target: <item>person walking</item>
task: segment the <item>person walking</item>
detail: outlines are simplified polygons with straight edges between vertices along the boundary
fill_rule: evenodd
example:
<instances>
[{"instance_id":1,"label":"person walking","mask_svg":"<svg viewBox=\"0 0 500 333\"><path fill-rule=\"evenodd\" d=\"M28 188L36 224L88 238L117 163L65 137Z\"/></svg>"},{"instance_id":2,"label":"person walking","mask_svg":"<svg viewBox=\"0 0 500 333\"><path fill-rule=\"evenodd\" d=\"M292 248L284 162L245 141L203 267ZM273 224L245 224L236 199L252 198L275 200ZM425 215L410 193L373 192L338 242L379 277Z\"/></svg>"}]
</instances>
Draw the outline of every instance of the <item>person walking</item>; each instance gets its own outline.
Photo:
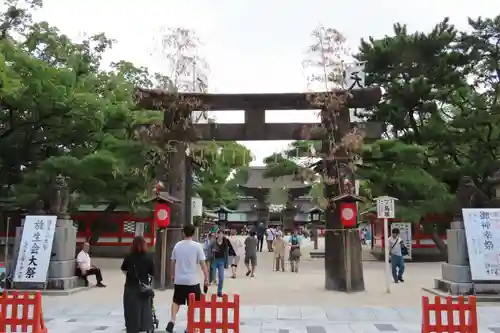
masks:
<instances>
[{"instance_id":1,"label":"person walking","mask_svg":"<svg viewBox=\"0 0 500 333\"><path fill-rule=\"evenodd\" d=\"M174 288L173 299L171 309L171 318L167 325L166 330L168 333L172 333L175 325L177 314L181 305L185 305L191 293L195 295L196 300L199 300L201 296L201 291L198 274L198 266L200 266L204 276L204 285L208 286L209 280L207 267L205 262L206 258L201 244L193 240L193 236L195 232L194 226L190 225L183 226L184 240L178 242L173 249L171 259L171 279L174 284Z\"/></svg>"},{"instance_id":2,"label":"person walking","mask_svg":"<svg viewBox=\"0 0 500 333\"><path fill-rule=\"evenodd\" d=\"M298 273L299 269L299 265L301 254L300 248L301 242L301 236L297 234L297 230L294 230L292 236L291 234L289 242L290 246L290 250L289 259L292 273L293 272Z\"/></svg>"},{"instance_id":3,"label":"person walking","mask_svg":"<svg viewBox=\"0 0 500 333\"><path fill-rule=\"evenodd\" d=\"M388 240L388 244L390 247L390 253L392 273L393 278L395 283L404 282L403 276L405 265L402 250L402 240L400 237L400 232L398 228L393 228L391 238L390 236Z\"/></svg>"},{"instance_id":4,"label":"person walking","mask_svg":"<svg viewBox=\"0 0 500 333\"><path fill-rule=\"evenodd\" d=\"M121 270L126 275L123 296L123 304L126 332L131 333L148 332L153 331L154 327L153 314L153 289L145 290L144 286L150 286L150 279L154 273L154 262L152 258L149 254L146 242L142 236L137 236L133 240L129 254L125 258L121 266Z\"/></svg>"},{"instance_id":5,"label":"person walking","mask_svg":"<svg viewBox=\"0 0 500 333\"><path fill-rule=\"evenodd\" d=\"M232 274L232 279L236 278L237 268L240 261L242 255L242 251L244 251L243 243L237 234L236 230L233 230L229 239L230 243L231 244L234 251L234 256L230 257Z\"/></svg>"},{"instance_id":6,"label":"person walking","mask_svg":"<svg viewBox=\"0 0 500 333\"><path fill-rule=\"evenodd\" d=\"M278 231L276 234L276 237L273 243L274 248L275 270L276 272L280 271L280 267L284 273L285 269L285 263L284 259L287 245L285 241L282 236L281 232Z\"/></svg>"},{"instance_id":7,"label":"person walking","mask_svg":"<svg viewBox=\"0 0 500 333\"><path fill-rule=\"evenodd\" d=\"M266 227L265 229L264 223L261 222L257 228L257 238L258 242L257 243L257 247L258 251L262 252L263 244L264 240L264 236L266 232Z\"/></svg>"},{"instance_id":8,"label":"person walking","mask_svg":"<svg viewBox=\"0 0 500 333\"><path fill-rule=\"evenodd\" d=\"M222 230L218 230L215 241L211 244L212 262L212 268L214 272L217 272L218 281L217 286L217 296L222 298L222 294L223 284L224 280L225 266L228 261L229 247L230 249L229 241L224 235Z\"/></svg>"},{"instance_id":9,"label":"person walking","mask_svg":"<svg viewBox=\"0 0 500 333\"><path fill-rule=\"evenodd\" d=\"M267 234L266 237L268 252L273 252L273 244L275 237L275 230L271 227L269 227L266 231Z\"/></svg>"},{"instance_id":10,"label":"person walking","mask_svg":"<svg viewBox=\"0 0 500 333\"><path fill-rule=\"evenodd\" d=\"M215 282L215 273L212 268L212 260L213 260L212 256L211 247L213 242L215 242L215 233L209 232L206 237L203 244L203 248L206 259L206 263L209 271L209 284L211 284Z\"/></svg>"},{"instance_id":11,"label":"person walking","mask_svg":"<svg viewBox=\"0 0 500 333\"><path fill-rule=\"evenodd\" d=\"M255 237L255 232L251 231L248 237L244 240L245 250L245 255L244 262L247 269L246 277L247 276L255 277L255 271L257 264L257 245L258 241Z\"/></svg>"}]
</instances>

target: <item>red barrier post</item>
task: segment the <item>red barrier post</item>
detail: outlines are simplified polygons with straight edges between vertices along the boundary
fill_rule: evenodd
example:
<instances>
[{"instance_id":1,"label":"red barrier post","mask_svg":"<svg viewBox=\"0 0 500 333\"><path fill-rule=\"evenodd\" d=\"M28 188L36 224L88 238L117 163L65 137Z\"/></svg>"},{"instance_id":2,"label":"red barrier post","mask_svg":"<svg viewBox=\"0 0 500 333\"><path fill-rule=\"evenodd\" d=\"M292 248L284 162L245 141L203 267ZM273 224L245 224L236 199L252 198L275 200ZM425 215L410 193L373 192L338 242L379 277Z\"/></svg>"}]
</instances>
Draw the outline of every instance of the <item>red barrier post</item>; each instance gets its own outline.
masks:
<instances>
[{"instance_id":1,"label":"red barrier post","mask_svg":"<svg viewBox=\"0 0 500 333\"><path fill-rule=\"evenodd\" d=\"M430 303L428 296L422 296L422 323L421 332L424 333L449 333L453 332L464 333L478 333L476 298L473 296L469 296L467 304L463 296L458 296L458 302L454 303L451 296L446 297L446 301L443 305L439 296L435 296L433 305ZM443 324L442 315L443 310L446 315L446 323ZM458 322L456 325L454 314L456 310L458 313ZM435 324L431 324L431 314L434 314L435 318Z\"/></svg>"},{"instance_id":2,"label":"red barrier post","mask_svg":"<svg viewBox=\"0 0 500 333\"><path fill-rule=\"evenodd\" d=\"M227 333L230 330L235 333L239 333L240 324L239 313L239 295L235 293L233 302L230 302L227 294L222 296L222 301L218 301L217 295L212 295L210 300L207 300L206 295L201 295L200 301L196 301L194 293L189 295L188 312L188 322L187 333L203 332L204 333L207 329L214 333L221 329L223 333ZM217 315L219 308L222 313L222 317L220 321L218 321ZM210 310L210 320L207 322L206 313L207 308ZM233 319L231 322L229 317L230 310L233 310ZM196 311L198 309L200 314L198 322L196 319Z\"/></svg>"},{"instance_id":3,"label":"red barrier post","mask_svg":"<svg viewBox=\"0 0 500 333\"><path fill-rule=\"evenodd\" d=\"M42 309L42 298L40 292L32 293L27 292L21 293L15 291L10 294L4 289L0 303L0 332L5 332L9 331L14 332L18 331L23 332L28 332L28 327L32 327L31 332L36 333L47 333L47 329L44 324ZM30 308L32 308L32 318L29 317ZM10 316L8 316L9 308L11 309Z\"/></svg>"}]
</instances>

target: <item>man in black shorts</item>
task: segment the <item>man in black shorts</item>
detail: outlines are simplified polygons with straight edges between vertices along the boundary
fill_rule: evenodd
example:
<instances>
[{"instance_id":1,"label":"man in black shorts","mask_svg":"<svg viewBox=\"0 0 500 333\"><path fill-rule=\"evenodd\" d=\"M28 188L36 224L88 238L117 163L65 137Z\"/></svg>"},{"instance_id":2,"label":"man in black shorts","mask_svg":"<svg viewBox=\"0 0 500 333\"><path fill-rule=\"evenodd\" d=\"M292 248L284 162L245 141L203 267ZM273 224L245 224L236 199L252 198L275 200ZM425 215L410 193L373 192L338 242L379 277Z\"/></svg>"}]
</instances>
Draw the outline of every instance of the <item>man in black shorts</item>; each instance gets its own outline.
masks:
<instances>
[{"instance_id":1,"label":"man in black shorts","mask_svg":"<svg viewBox=\"0 0 500 333\"><path fill-rule=\"evenodd\" d=\"M186 304L191 293L195 294L196 299L199 300L201 295L201 290L198 275L198 265L201 266L204 276L204 283L208 286L208 272L205 260L206 260L202 245L192 240L195 230L192 225L187 225L183 227L184 239L176 244L172 252L172 269L171 278L174 284L174 290L173 301L171 309L171 319L166 328L167 332L172 333L175 325L176 316L180 306Z\"/></svg>"},{"instance_id":2,"label":"man in black shorts","mask_svg":"<svg viewBox=\"0 0 500 333\"><path fill-rule=\"evenodd\" d=\"M245 240L244 242L245 248L245 255L244 262L247 269L246 277L247 276L249 276L254 277L255 271L255 269L257 265L257 239L255 238L255 234L252 230Z\"/></svg>"}]
</instances>

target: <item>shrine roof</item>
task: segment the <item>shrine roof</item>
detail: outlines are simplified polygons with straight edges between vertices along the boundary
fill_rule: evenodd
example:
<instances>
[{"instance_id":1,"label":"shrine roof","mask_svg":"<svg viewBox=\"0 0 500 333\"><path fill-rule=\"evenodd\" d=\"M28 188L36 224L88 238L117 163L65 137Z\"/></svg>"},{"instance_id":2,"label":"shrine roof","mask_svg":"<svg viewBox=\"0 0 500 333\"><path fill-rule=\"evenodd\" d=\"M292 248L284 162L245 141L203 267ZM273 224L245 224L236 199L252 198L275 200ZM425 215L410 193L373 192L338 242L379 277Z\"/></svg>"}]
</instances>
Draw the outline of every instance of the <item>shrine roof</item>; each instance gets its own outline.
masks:
<instances>
[{"instance_id":1,"label":"shrine roof","mask_svg":"<svg viewBox=\"0 0 500 333\"><path fill-rule=\"evenodd\" d=\"M323 213L324 211L324 209L320 208L322 207L315 206L312 208L305 212L308 213L318 212Z\"/></svg>"},{"instance_id":2,"label":"shrine roof","mask_svg":"<svg viewBox=\"0 0 500 333\"><path fill-rule=\"evenodd\" d=\"M285 188L289 189L310 187L312 185L307 184L300 180L295 179L293 175L288 175L280 177L275 179L271 178L265 178L264 173L266 169L265 167L251 167L249 171L249 176L247 182L244 184L240 184L241 187L252 188L256 189L259 188L265 189L276 188Z\"/></svg>"}]
</instances>

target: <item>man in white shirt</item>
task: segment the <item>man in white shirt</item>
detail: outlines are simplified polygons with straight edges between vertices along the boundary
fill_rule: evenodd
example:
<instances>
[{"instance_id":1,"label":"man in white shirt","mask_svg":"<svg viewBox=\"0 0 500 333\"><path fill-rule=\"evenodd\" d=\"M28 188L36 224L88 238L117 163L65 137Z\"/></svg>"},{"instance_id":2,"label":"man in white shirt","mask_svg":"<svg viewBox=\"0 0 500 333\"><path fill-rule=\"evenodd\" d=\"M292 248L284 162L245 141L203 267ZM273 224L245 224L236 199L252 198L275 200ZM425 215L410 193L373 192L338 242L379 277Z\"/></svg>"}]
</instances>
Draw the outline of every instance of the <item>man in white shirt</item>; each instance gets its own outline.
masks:
<instances>
[{"instance_id":1,"label":"man in white shirt","mask_svg":"<svg viewBox=\"0 0 500 333\"><path fill-rule=\"evenodd\" d=\"M192 225L187 225L183 227L184 239L176 244L173 249L171 259L171 278L174 284L174 288L173 301L171 309L171 319L166 328L167 332L172 333L173 331L177 314L181 305L185 305L189 299L189 294L193 293L198 301L201 296L201 290L199 282L199 273L198 266L201 266L203 273L205 286L208 286L208 271L205 261L206 259L202 245L192 240L195 230Z\"/></svg>"},{"instance_id":2,"label":"man in white shirt","mask_svg":"<svg viewBox=\"0 0 500 333\"><path fill-rule=\"evenodd\" d=\"M88 277L90 275L95 275L97 283L96 286L99 287L107 287L101 282L103 281L102 274L99 268L91 264L91 259L88 253L90 246L88 242L84 242L82 246L82 250L78 254L76 259L79 270L80 268L81 275L85 282L85 286L89 286Z\"/></svg>"},{"instance_id":3,"label":"man in white shirt","mask_svg":"<svg viewBox=\"0 0 500 333\"><path fill-rule=\"evenodd\" d=\"M392 274L395 283L404 282L403 275L405 267L404 259L402 253L402 247L401 249L402 240L400 237L400 232L398 228L394 228L392 231L392 235L388 238L389 251L391 259Z\"/></svg>"},{"instance_id":4,"label":"man in white shirt","mask_svg":"<svg viewBox=\"0 0 500 333\"><path fill-rule=\"evenodd\" d=\"M273 252L273 244L275 237L275 230L271 227L269 227L266 232L267 234L267 244L268 250L269 252Z\"/></svg>"}]
</instances>

